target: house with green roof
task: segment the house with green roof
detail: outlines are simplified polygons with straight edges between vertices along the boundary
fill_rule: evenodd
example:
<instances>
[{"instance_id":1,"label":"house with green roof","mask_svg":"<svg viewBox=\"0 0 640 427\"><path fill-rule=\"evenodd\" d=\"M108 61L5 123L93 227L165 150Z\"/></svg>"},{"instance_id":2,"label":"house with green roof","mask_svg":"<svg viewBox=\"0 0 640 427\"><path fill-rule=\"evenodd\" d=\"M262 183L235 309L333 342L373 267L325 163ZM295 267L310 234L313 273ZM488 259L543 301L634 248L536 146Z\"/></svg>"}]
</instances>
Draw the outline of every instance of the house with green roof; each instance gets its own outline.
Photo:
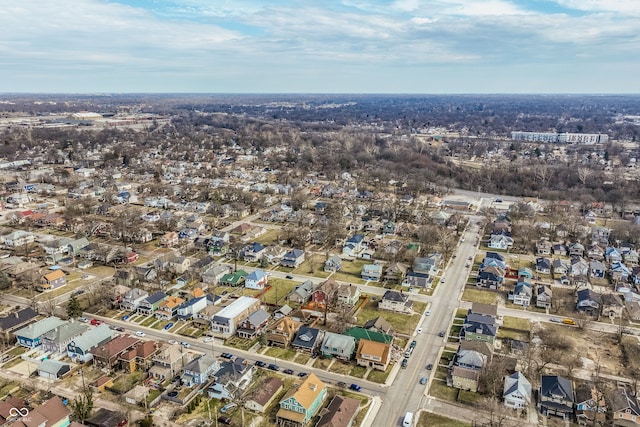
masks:
<instances>
[{"instance_id":1,"label":"house with green roof","mask_svg":"<svg viewBox=\"0 0 640 427\"><path fill-rule=\"evenodd\" d=\"M244 282L245 278L248 274L245 270L238 270L233 273L228 273L223 275L219 282L221 285L232 286L240 286Z\"/></svg>"},{"instance_id":2,"label":"house with green roof","mask_svg":"<svg viewBox=\"0 0 640 427\"><path fill-rule=\"evenodd\" d=\"M371 330L366 329L361 327L352 327L345 331L342 335L352 336L356 340L356 344L362 339L366 339L371 341L383 343L388 344L392 344L394 337L391 335Z\"/></svg>"},{"instance_id":3,"label":"house with green roof","mask_svg":"<svg viewBox=\"0 0 640 427\"><path fill-rule=\"evenodd\" d=\"M42 344L42 336L48 332L64 324L65 322L57 317L51 316L28 325L25 327L15 332L18 344L28 348L36 348Z\"/></svg>"}]
</instances>

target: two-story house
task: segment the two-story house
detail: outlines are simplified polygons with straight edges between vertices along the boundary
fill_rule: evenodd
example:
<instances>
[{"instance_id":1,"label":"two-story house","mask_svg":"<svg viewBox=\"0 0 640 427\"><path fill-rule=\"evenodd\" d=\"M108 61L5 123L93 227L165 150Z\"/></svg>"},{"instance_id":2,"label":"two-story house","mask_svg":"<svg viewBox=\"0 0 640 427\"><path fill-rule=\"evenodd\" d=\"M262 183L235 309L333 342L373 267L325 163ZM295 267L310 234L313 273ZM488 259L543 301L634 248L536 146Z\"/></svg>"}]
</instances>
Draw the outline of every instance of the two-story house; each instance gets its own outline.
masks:
<instances>
[{"instance_id":1,"label":"two-story house","mask_svg":"<svg viewBox=\"0 0 640 427\"><path fill-rule=\"evenodd\" d=\"M52 316L35 322L15 331L14 335L16 336L17 342L21 346L29 348L34 348L39 347L42 343L42 336L66 323L57 317Z\"/></svg>"},{"instance_id":2,"label":"two-story house","mask_svg":"<svg viewBox=\"0 0 640 427\"><path fill-rule=\"evenodd\" d=\"M522 373L517 370L515 373L509 376L505 376L504 380L503 399L504 405L509 408L520 410L528 409L532 401L532 387L530 383Z\"/></svg>"},{"instance_id":3,"label":"two-story house","mask_svg":"<svg viewBox=\"0 0 640 427\"><path fill-rule=\"evenodd\" d=\"M250 314L247 318L246 318L239 323L237 327L237 335L241 338L247 339L251 339L260 334L267 325L270 318L270 314L266 311L262 309L260 309Z\"/></svg>"},{"instance_id":4,"label":"two-story house","mask_svg":"<svg viewBox=\"0 0 640 427\"><path fill-rule=\"evenodd\" d=\"M268 281L268 276L264 271L260 269L256 269L245 277L245 287L249 289L253 289L262 290L267 285Z\"/></svg>"},{"instance_id":5,"label":"two-story house","mask_svg":"<svg viewBox=\"0 0 640 427\"><path fill-rule=\"evenodd\" d=\"M192 387L195 385L202 385L207 383L211 374L219 369L219 362L217 358L208 354L206 354L192 360L184 366L181 378L181 383L187 387Z\"/></svg>"},{"instance_id":6,"label":"two-story house","mask_svg":"<svg viewBox=\"0 0 640 427\"><path fill-rule=\"evenodd\" d=\"M243 358L235 358L237 359L221 362L219 369L213 373L214 383L210 385L207 391L210 398L215 398L221 400L232 400L243 394L248 387L252 380L254 370L254 366L249 364Z\"/></svg>"},{"instance_id":7,"label":"two-story house","mask_svg":"<svg viewBox=\"0 0 640 427\"><path fill-rule=\"evenodd\" d=\"M260 413L264 413L267 409L273 403L284 387L284 383L280 378L268 377L263 380L252 392L247 398L245 403L245 407L250 410Z\"/></svg>"},{"instance_id":8,"label":"two-story house","mask_svg":"<svg viewBox=\"0 0 640 427\"><path fill-rule=\"evenodd\" d=\"M254 242L244 248L241 252L241 254L245 262L259 262L262 257L264 253L266 248L260 243Z\"/></svg>"},{"instance_id":9,"label":"two-story house","mask_svg":"<svg viewBox=\"0 0 640 427\"><path fill-rule=\"evenodd\" d=\"M291 302L302 304L306 304L309 300L315 287L314 283L310 280L306 280L306 281L300 284L295 286L294 290L286 298Z\"/></svg>"},{"instance_id":10,"label":"two-story house","mask_svg":"<svg viewBox=\"0 0 640 427\"><path fill-rule=\"evenodd\" d=\"M128 291L124 294L120 303L120 309L130 311L136 311L140 303L148 297L149 297L148 291L138 288L133 288Z\"/></svg>"},{"instance_id":11,"label":"two-story house","mask_svg":"<svg viewBox=\"0 0 640 427\"><path fill-rule=\"evenodd\" d=\"M331 255L327 260L324 265L324 271L327 272L335 272L339 271L342 267L342 262L341 258L337 255Z\"/></svg>"},{"instance_id":12,"label":"two-story house","mask_svg":"<svg viewBox=\"0 0 640 427\"><path fill-rule=\"evenodd\" d=\"M362 266L361 275L362 279L370 281L379 281L382 276L383 271L382 264L366 264Z\"/></svg>"},{"instance_id":13,"label":"two-story house","mask_svg":"<svg viewBox=\"0 0 640 427\"><path fill-rule=\"evenodd\" d=\"M207 296L201 296L192 298L182 303L177 309L177 318L181 320L188 320L192 319L199 313L207 307Z\"/></svg>"},{"instance_id":14,"label":"two-story house","mask_svg":"<svg viewBox=\"0 0 640 427\"><path fill-rule=\"evenodd\" d=\"M543 375L541 378L540 387L538 395L539 399L538 405L542 415L546 416L553 415L561 417L566 420L570 420L573 414L574 398L573 385L570 379L559 376L549 375Z\"/></svg>"},{"instance_id":15,"label":"two-story house","mask_svg":"<svg viewBox=\"0 0 640 427\"><path fill-rule=\"evenodd\" d=\"M553 296L551 287L541 284L535 284L536 303L536 307L548 309L551 308L552 302L552 296Z\"/></svg>"},{"instance_id":16,"label":"two-story house","mask_svg":"<svg viewBox=\"0 0 640 427\"><path fill-rule=\"evenodd\" d=\"M302 323L295 320L289 317L283 317L276 321L269 329L266 334L266 340L268 345L270 346L286 348L293 340L296 333L302 324Z\"/></svg>"},{"instance_id":17,"label":"two-story house","mask_svg":"<svg viewBox=\"0 0 640 427\"><path fill-rule=\"evenodd\" d=\"M45 352L58 353L66 353L68 343L76 337L79 336L88 330L88 325L73 320L73 319L65 323L42 335L42 347Z\"/></svg>"},{"instance_id":18,"label":"two-story house","mask_svg":"<svg viewBox=\"0 0 640 427\"><path fill-rule=\"evenodd\" d=\"M174 377L180 373L185 365L192 360L194 353L190 352L185 352L183 347L179 344L168 344L159 349L159 350L152 358L153 365L149 370L149 375L161 382Z\"/></svg>"},{"instance_id":19,"label":"two-story house","mask_svg":"<svg viewBox=\"0 0 640 427\"><path fill-rule=\"evenodd\" d=\"M57 269L55 270L43 275L41 279L41 283L37 286L37 290L42 291L46 291L53 290L66 285L67 281L66 275L62 269Z\"/></svg>"},{"instance_id":20,"label":"two-story house","mask_svg":"<svg viewBox=\"0 0 640 427\"><path fill-rule=\"evenodd\" d=\"M322 355L329 358L334 357L341 360L349 361L353 355L356 345L354 337L330 332L325 332L324 339L321 348Z\"/></svg>"},{"instance_id":21,"label":"two-story house","mask_svg":"<svg viewBox=\"0 0 640 427\"><path fill-rule=\"evenodd\" d=\"M403 293L392 290L387 290L380 300L378 304L378 308L382 310L388 310L398 312L411 313L412 311L413 302L409 299L408 295Z\"/></svg>"},{"instance_id":22,"label":"two-story house","mask_svg":"<svg viewBox=\"0 0 640 427\"><path fill-rule=\"evenodd\" d=\"M282 399L279 404L280 408L276 415L276 425L283 427L303 427L307 426L320 409L327 395L327 387L315 374L311 373L303 381L297 382L290 388Z\"/></svg>"},{"instance_id":23,"label":"two-story house","mask_svg":"<svg viewBox=\"0 0 640 427\"><path fill-rule=\"evenodd\" d=\"M351 284L341 284L338 288L336 295L337 301L340 304L352 307L357 303L360 297L361 293L359 287Z\"/></svg>"},{"instance_id":24,"label":"two-story house","mask_svg":"<svg viewBox=\"0 0 640 427\"><path fill-rule=\"evenodd\" d=\"M319 329L304 325L299 327L294 340L291 343L292 348L297 351L309 354L314 354L323 341L324 332Z\"/></svg>"},{"instance_id":25,"label":"two-story house","mask_svg":"<svg viewBox=\"0 0 640 427\"><path fill-rule=\"evenodd\" d=\"M99 368L104 368L110 370L120 366L119 359L122 354L132 349L141 342L138 338L126 335L119 335L107 342L90 350L90 352L93 356L94 365Z\"/></svg>"},{"instance_id":26,"label":"two-story house","mask_svg":"<svg viewBox=\"0 0 640 427\"><path fill-rule=\"evenodd\" d=\"M80 363L85 363L93 359L93 355L91 351L99 347L112 340L113 336L113 332L107 324L102 324L87 331L71 340L67 345L67 355L73 362Z\"/></svg>"},{"instance_id":27,"label":"two-story house","mask_svg":"<svg viewBox=\"0 0 640 427\"><path fill-rule=\"evenodd\" d=\"M616 388L609 397L612 412L613 424L615 426L640 426L640 406L636 396L632 394L625 388Z\"/></svg>"},{"instance_id":28,"label":"two-story house","mask_svg":"<svg viewBox=\"0 0 640 427\"><path fill-rule=\"evenodd\" d=\"M137 309L138 314L150 315L154 314L154 313L164 301L168 299L168 296L165 292L159 291L151 295L150 295L139 302Z\"/></svg>"},{"instance_id":29,"label":"two-story house","mask_svg":"<svg viewBox=\"0 0 640 427\"><path fill-rule=\"evenodd\" d=\"M302 264L305 260L305 251L298 249L292 249L284 255L280 261L280 264L285 267L292 268L296 268Z\"/></svg>"},{"instance_id":30,"label":"two-story house","mask_svg":"<svg viewBox=\"0 0 640 427\"><path fill-rule=\"evenodd\" d=\"M169 320L173 318L177 315L179 307L185 302L182 298L174 296L169 296L161 302L158 307L154 314L157 319L164 320Z\"/></svg>"},{"instance_id":31,"label":"two-story house","mask_svg":"<svg viewBox=\"0 0 640 427\"><path fill-rule=\"evenodd\" d=\"M382 371L386 371L387 368L391 359L391 346L387 343L374 341L367 339L359 339L358 346L356 353L356 361L357 365Z\"/></svg>"}]
</instances>

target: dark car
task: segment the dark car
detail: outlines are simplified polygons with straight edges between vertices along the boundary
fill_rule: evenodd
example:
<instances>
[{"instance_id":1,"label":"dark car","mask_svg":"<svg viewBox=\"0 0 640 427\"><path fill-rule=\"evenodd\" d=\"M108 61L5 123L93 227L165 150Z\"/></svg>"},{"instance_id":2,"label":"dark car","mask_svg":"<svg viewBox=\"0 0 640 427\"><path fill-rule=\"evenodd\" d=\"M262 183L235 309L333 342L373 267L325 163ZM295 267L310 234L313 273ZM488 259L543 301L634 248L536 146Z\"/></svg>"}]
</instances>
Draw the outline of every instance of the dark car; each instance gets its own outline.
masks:
<instances>
[{"instance_id":1,"label":"dark car","mask_svg":"<svg viewBox=\"0 0 640 427\"><path fill-rule=\"evenodd\" d=\"M173 322L170 322L164 326L164 330L168 330L172 328L174 324Z\"/></svg>"},{"instance_id":2,"label":"dark car","mask_svg":"<svg viewBox=\"0 0 640 427\"><path fill-rule=\"evenodd\" d=\"M440 331L438 334L439 337L444 337L445 335L445 331Z\"/></svg>"},{"instance_id":3,"label":"dark car","mask_svg":"<svg viewBox=\"0 0 640 427\"><path fill-rule=\"evenodd\" d=\"M82 290L78 290L72 293L74 294L71 295L75 296L82 295L85 291L81 289Z\"/></svg>"},{"instance_id":4,"label":"dark car","mask_svg":"<svg viewBox=\"0 0 640 427\"><path fill-rule=\"evenodd\" d=\"M255 366L261 367L265 367L266 365L266 363L262 361L259 361L259 360L255 362Z\"/></svg>"},{"instance_id":5,"label":"dark car","mask_svg":"<svg viewBox=\"0 0 640 427\"><path fill-rule=\"evenodd\" d=\"M291 275L286 275L286 279L293 279L293 276Z\"/></svg>"},{"instance_id":6,"label":"dark car","mask_svg":"<svg viewBox=\"0 0 640 427\"><path fill-rule=\"evenodd\" d=\"M413 348L415 348L416 344L417 346L417 342L418 341L414 340L410 343L410 347Z\"/></svg>"},{"instance_id":7,"label":"dark car","mask_svg":"<svg viewBox=\"0 0 640 427\"><path fill-rule=\"evenodd\" d=\"M116 326L118 327L115 327L115 330L119 332L124 332L125 330L125 328L120 326Z\"/></svg>"},{"instance_id":8,"label":"dark car","mask_svg":"<svg viewBox=\"0 0 640 427\"><path fill-rule=\"evenodd\" d=\"M283 373L291 375L295 372L294 371L290 369L285 369L284 371L283 369Z\"/></svg>"},{"instance_id":9,"label":"dark car","mask_svg":"<svg viewBox=\"0 0 640 427\"><path fill-rule=\"evenodd\" d=\"M352 390L360 392L359 391L361 390L361 386L360 386L356 384L351 384L349 388Z\"/></svg>"},{"instance_id":10,"label":"dark car","mask_svg":"<svg viewBox=\"0 0 640 427\"><path fill-rule=\"evenodd\" d=\"M275 371L279 371L280 369L280 367L278 365L274 364L269 364L268 367L268 369Z\"/></svg>"},{"instance_id":11,"label":"dark car","mask_svg":"<svg viewBox=\"0 0 640 427\"><path fill-rule=\"evenodd\" d=\"M219 416L217 419L218 422L227 425L232 425L232 419L226 416Z\"/></svg>"},{"instance_id":12,"label":"dark car","mask_svg":"<svg viewBox=\"0 0 640 427\"><path fill-rule=\"evenodd\" d=\"M348 385L344 382L339 382L338 381L337 386L341 387L345 387Z\"/></svg>"},{"instance_id":13,"label":"dark car","mask_svg":"<svg viewBox=\"0 0 640 427\"><path fill-rule=\"evenodd\" d=\"M427 378L426 377L422 377L420 380L420 384L422 385L426 384L427 380Z\"/></svg>"},{"instance_id":14,"label":"dark car","mask_svg":"<svg viewBox=\"0 0 640 427\"><path fill-rule=\"evenodd\" d=\"M307 373L305 372L299 372L297 375L297 376L302 378L303 377L307 376Z\"/></svg>"},{"instance_id":15,"label":"dark car","mask_svg":"<svg viewBox=\"0 0 640 427\"><path fill-rule=\"evenodd\" d=\"M426 367L427 370L431 370L433 368L433 364L428 364Z\"/></svg>"},{"instance_id":16,"label":"dark car","mask_svg":"<svg viewBox=\"0 0 640 427\"><path fill-rule=\"evenodd\" d=\"M233 357L234 356L230 353L221 353L220 357L227 359L232 359Z\"/></svg>"}]
</instances>

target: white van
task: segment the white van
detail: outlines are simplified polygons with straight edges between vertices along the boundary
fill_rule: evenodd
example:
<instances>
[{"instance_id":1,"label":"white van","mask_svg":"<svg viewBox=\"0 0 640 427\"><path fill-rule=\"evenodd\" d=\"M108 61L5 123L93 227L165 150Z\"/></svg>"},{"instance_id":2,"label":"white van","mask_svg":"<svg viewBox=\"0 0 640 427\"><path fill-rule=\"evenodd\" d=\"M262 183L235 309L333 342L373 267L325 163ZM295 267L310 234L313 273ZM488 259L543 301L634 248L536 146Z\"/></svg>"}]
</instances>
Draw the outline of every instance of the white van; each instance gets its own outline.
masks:
<instances>
[{"instance_id":1,"label":"white van","mask_svg":"<svg viewBox=\"0 0 640 427\"><path fill-rule=\"evenodd\" d=\"M412 427L413 415L413 413L411 412L407 412L404 417L402 425L404 427Z\"/></svg>"}]
</instances>

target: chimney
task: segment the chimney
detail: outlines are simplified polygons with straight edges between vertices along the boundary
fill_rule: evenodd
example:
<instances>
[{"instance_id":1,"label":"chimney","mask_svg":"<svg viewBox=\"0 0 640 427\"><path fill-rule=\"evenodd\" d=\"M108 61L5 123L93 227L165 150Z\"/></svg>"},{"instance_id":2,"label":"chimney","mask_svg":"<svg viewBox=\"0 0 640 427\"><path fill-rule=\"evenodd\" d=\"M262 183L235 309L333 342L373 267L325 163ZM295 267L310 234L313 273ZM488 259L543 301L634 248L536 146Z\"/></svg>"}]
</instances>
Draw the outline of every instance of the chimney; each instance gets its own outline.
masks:
<instances>
[{"instance_id":1,"label":"chimney","mask_svg":"<svg viewBox=\"0 0 640 427\"><path fill-rule=\"evenodd\" d=\"M13 313L16 319L19 319L19 312L15 312Z\"/></svg>"}]
</instances>

